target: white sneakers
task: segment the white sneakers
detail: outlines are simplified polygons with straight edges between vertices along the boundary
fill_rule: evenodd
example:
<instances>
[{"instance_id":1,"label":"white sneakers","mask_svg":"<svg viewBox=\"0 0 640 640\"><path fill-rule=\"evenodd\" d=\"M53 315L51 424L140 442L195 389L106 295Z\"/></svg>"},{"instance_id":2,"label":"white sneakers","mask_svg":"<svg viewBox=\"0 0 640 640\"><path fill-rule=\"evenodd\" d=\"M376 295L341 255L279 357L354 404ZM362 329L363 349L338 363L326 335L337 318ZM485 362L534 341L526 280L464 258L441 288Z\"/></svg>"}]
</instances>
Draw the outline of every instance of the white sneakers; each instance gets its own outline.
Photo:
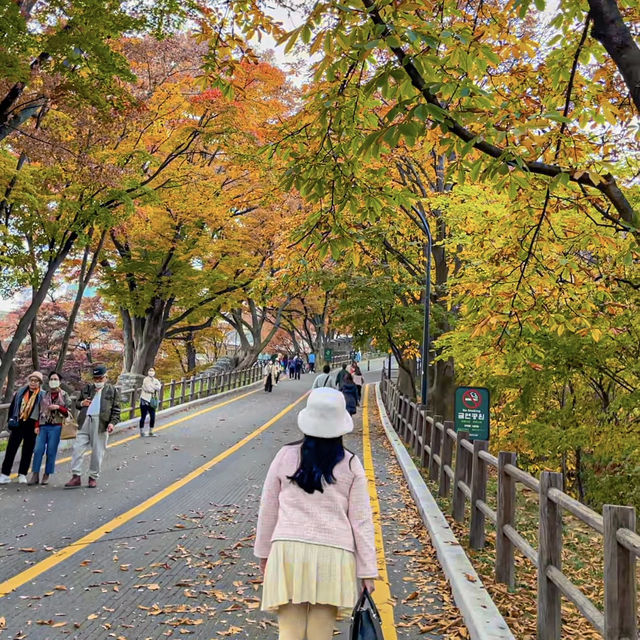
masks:
<instances>
[{"instance_id":1,"label":"white sneakers","mask_svg":"<svg viewBox=\"0 0 640 640\"><path fill-rule=\"evenodd\" d=\"M7 484L11 482L11 480L10 476L3 474L0 473L0 484ZM21 484L26 484L28 483L27 476L23 474L19 474L21 475L18 475L17 482Z\"/></svg>"}]
</instances>

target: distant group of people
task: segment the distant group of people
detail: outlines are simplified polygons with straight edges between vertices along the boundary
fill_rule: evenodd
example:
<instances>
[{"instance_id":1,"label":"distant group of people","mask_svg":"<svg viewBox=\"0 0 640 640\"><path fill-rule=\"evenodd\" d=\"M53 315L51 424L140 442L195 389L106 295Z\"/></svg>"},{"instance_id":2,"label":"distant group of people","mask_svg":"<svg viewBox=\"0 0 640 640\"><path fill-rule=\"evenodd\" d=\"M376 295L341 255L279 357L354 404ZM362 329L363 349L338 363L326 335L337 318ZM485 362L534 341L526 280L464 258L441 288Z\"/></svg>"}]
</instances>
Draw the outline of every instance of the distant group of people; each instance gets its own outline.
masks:
<instances>
[{"instance_id":1,"label":"distant group of people","mask_svg":"<svg viewBox=\"0 0 640 640\"><path fill-rule=\"evenodd\" d=\"M364 384L364 378L357 362L352 360L351 366L347 369L348 364L344 363L334 379L329 363L323 366L323 372L316 377L311 388L333 388L342 392L345 398L347 411L351 415L355 415L362 398L362 388Z\"/></svg>"},{"instance_id":2,"label":"distant group of people","mask_svg":"<svg viewBox=\"0 0 640 640\"><path fill-rule=\"evenodd\" d=\"M11 472L18 451L22 448L17 477L17 483L32 485L47 485L54 472L57 454L65 423L70 423L75 432L71 468L72 477L64 486L68 488L82 487L82 471L84 455L91 448L87 487L96 488L109 436L120 420L121 410L120 393L116 386L108 382L106 365L99 364L92 367L92 381L84 385L74 403L68 393L61 387L63 377L55 370L48 374L47 388L43 389L45 376L37 370L28 376L27 383L16 391L10 403L7 427L10 432L0 474L0 484L8 484L11 480ZM155 417L161 383L155 376L155 370L151 368L143 380L140 401L140 436L154 436ZM146 434L144 428L148 416L150 430ZM41 476L42 461L46 457L44 472ZM72 409L73 404L79 413L74 417ZM31 478L26 477L31 466Z\"/></svg>"},{"instance_id":3,"label":"distant group of people","mask_svg":"<svg viewBox=\"0 0 640 640\"><path fill-rule=\"evenodd\" d=\"M315 364L316 360L315 353L311 352L307 357L307 365L300 354L291 357L287 355L281 356L275 355L265 364L263 368L264 388L265 392L272 392L274 386L278 383L281 376L288 376L289 379L300 380L302 374L306 373L308 367L309 372L315 371Z\"/></svg>"}]
</instances>

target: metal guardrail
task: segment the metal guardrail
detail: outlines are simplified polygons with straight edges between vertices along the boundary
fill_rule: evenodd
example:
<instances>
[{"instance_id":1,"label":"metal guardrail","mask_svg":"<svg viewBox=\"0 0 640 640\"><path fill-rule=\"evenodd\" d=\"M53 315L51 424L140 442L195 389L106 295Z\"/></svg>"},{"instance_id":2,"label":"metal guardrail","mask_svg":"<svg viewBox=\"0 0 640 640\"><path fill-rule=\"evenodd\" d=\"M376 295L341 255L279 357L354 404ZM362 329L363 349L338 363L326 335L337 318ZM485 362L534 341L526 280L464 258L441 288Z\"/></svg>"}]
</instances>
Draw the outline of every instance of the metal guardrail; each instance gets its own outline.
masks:
<instances>
[{"instance_id":1,"label":"metal guardrail","mask_svg":"<svg viewBox=\"0 0 640 640\"><path fill-rule=\"evenodd\" d=\"M261 379L263 366L255 363L252 367L215 374L204 374L163 383L158 392L158 411L188 402L217 394L225 391L250 385ZM139 407L141 387L125 389L120 388L121 400L121 415L123 420L136 418L139 413ZM0 423L3 429L7 422L9 403L2 403L0 407ZM9 437L8 431L2 430L0 434L0 439ZM76 399L78 395L71 395L72 400Z\"/></svg>"},{"instance_id":2,"label":"metal guardrail","mask_svg":"<svg viewBox=\"0 0 640 640\"><path fill-rule=\"evenodd\" d=\"M636 532L636 512L632 506L604 505L602 516L562 491L562 474L544 471L539 480L516 466L517 453L500 452L497 458L488 452L488 442L477 440L471 442L467 432L455 432L453 423L431 413L399 392L397 385L383 369L381 385L382 398L394 429L428 472L429 478L438 484L439 496L451 499L452 516L457 522L465 523L465 503L470 502L469 542L473 549L482 549L485 545L486 519L496 528L495 576L497 581L514 588L515 580L514 550L518 549L537 569L538 594L537 609L537 640L560 640L562 636L561 601L564 595L606 640L637 640L637 589L636 560L640 553L640 536ZM604 613L561 571L563 541L563 509L603 536L604 578ZM533 548L517 530L516 509L516 483L521 483L537 494L539 506L538 549ZM497 471L497 511L487 504L487 474L489 466Z\"/></svg>"}]
</instances>

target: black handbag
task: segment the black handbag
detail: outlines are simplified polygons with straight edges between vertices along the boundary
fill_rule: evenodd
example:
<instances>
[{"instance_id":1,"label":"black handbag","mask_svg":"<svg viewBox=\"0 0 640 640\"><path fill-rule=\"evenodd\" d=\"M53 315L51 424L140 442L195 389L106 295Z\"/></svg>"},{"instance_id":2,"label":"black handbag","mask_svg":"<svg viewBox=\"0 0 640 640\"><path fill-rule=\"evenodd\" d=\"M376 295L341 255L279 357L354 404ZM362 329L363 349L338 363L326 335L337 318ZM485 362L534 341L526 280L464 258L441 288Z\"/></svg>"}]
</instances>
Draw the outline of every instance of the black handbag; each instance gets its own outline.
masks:
<instances>
[{"instance_id":1,"label":"black handbag","mask_svg":"<svg viewBox=\"0 0 640 640\"><path fill-rule=\"evenodd\" d=\"M8 420L7 425L7 429L10 431L19 427L19 418L15 417L10 417Z\"/></svg>"},{"instance_id":2,"label":"black handbag","mask_svg":"<svg viewBox=\"0 0 640 640\"><path fill-rule=\"evenodd\" d=\"M352 613L349 640L384 640L381 625L381 618L373 600L367 589L365 588L356 604Z\"/></svg>"}]
</instances>

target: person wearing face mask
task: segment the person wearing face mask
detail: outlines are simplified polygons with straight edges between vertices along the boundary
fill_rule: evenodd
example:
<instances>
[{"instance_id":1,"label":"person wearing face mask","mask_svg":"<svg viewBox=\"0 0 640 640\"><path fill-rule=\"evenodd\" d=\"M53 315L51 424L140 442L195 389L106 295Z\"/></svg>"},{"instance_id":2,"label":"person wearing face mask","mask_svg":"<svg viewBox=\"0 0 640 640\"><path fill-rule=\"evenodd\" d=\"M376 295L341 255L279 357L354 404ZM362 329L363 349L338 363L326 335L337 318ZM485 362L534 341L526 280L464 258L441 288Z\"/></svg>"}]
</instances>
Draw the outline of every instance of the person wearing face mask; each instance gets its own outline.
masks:
<instances>
[{"instance_id":1,"label":"person wearing face mask","mask_svg":"<svg viewBox=\"0 0 640 640\"><path fill-rule=\"evenodd\" d=\"M103 365L94 365L93 370L93 382L85 385L75 405L79 409L78 422L81 426L74 442L72 458L72 479L65 484L65 488L76 488L81 486L81 479L83 456L87 449L91 447L88 487L92 489L96 487L109 435L120 420L120 395L117 388L107 382L107 368Z\"/></svg>"},{"instance_id":2,"label":"person wearing face mask","mask_svg":"<svg viewBox=\"0 0 640 640\"><path fill-rule=\"evenodd\" d=\"M140 421L139 425L141 438L146 435L153 437L157 436L154 432L156 410L158 406L158 393L162 386L160 381L155 377L156 373L154 368L150 368L147 375L143 380L140 399ZM148 414L149 416L149 429L148 434L145 434L144 429L145 421Z\"/></svg>"},{"instance_id":3,"label":"person wearing face mask","mask_svg":"<svg viewBox=\"0 0 640 640\"><path fill-rule=\"evenodd\" d=\"M20 388L13 396L9 410L8 428L10 433L0 475L0 484L6 484L10 482L10 475L16 455L22 444L22 452L18 472L18 483L27 484L27 475L36 442L36 430L40 413L40 403L43 395L41 388L43 377L40 372L36 371L28 377L28 384Z\"/></svg>"},{"instance_id":4,"label":"person wearing face mask","mask_svg":"<svg viewBox=\"0 0 640 640\"><path fill-rule=\"evenodd\" d=\"M48 375L49 390L44 394L40 404L39 426L36 426L37 439L33 459L32 476L28 484L35 485L40 483L39 475L43 457L46 449L46 459L45 472L42 478L42 484L47 486L49 477L55 470L55 462L62 431L62 424L69 414L70 401L68 396L60 387L60 375L54 371Z\"/></svg>"}]
</instances>

